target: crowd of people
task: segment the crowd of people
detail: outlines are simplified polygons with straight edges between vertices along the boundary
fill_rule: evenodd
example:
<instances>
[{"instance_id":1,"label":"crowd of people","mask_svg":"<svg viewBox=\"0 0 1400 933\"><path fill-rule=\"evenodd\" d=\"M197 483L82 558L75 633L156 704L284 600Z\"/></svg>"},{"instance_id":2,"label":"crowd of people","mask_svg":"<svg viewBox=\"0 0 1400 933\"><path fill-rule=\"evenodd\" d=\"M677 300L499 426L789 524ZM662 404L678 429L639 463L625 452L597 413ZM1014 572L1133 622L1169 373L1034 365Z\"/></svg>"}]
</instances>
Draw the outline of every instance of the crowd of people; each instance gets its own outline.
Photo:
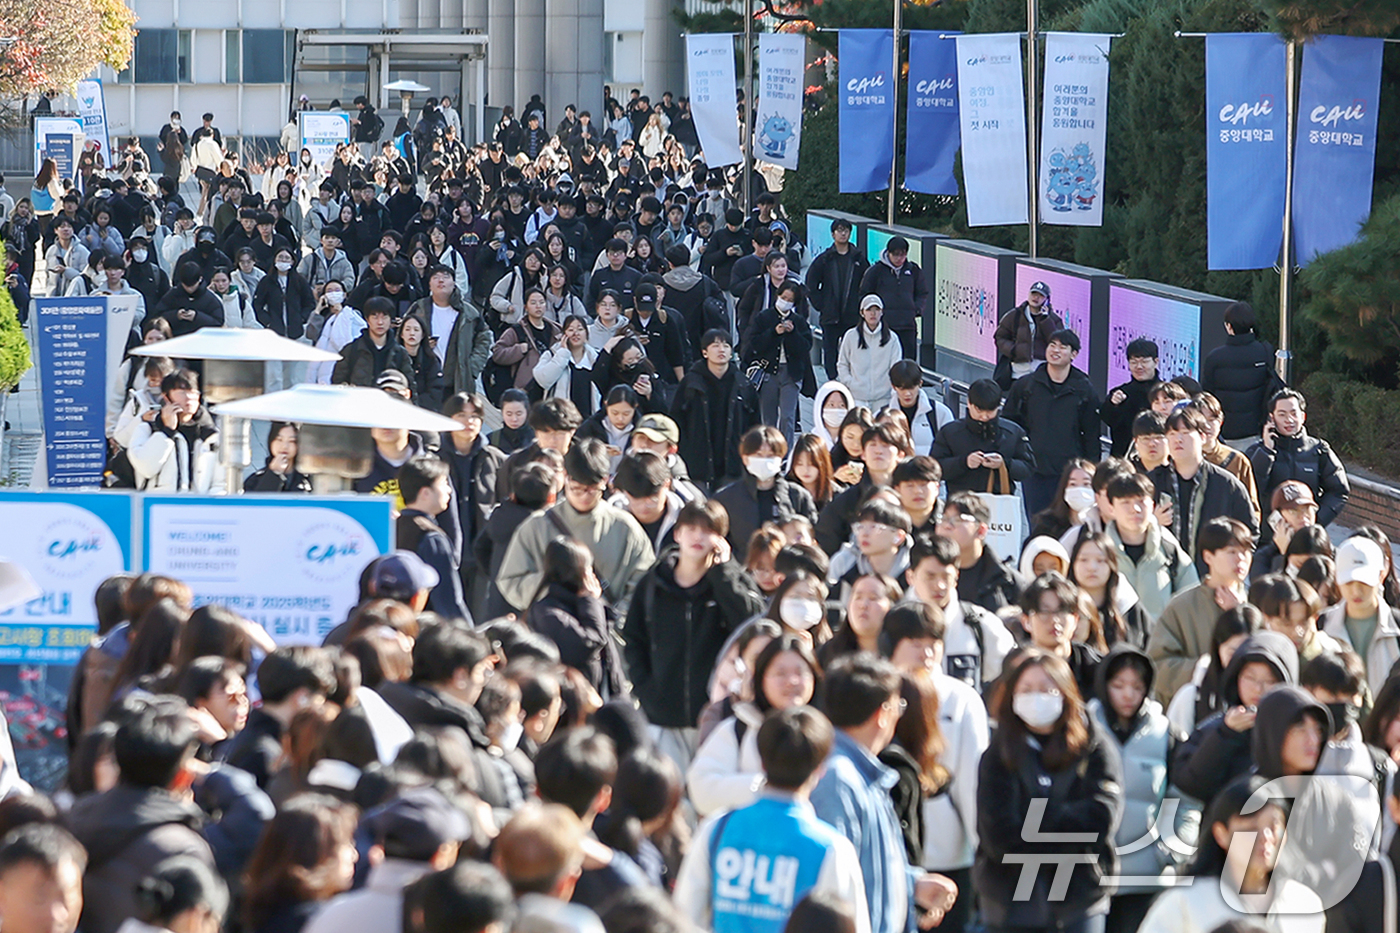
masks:
<instances>
[{"instance_id":1,"label":"crowd of people","mask_svg":"<svg viewBox=\"0 0 1400 933\"><path fill-rule=\"evenodd\" d=\"M552 135L539 97L501 121L494 142L467 150L445 98L380 144L384 121L361 98L354 139L327 167L279 157L257 191L230 157L204 179L197 209L178 200L183 149L222 143L210 115L187 141L176 114L163 134L161 199L117 177L43 201L44 172L8 220L11 271L29 283L41 246L50 293L140 293L137 339L150 344L208 326L260 326L341 354L335 365L276 368L268 382L369 385L453 418L452 433L375 429L373 464L355 490L393 497L398 548L364 567L355 608L319 647L279 647L262 628L163 575L118 575L97 590L98 633L77 668L68 710L69 778L56 797L33 792L11 766L0 810L0 924L6 932L484 933L488 931L779 931L1147 933L1385 931L1395 925L1395 824L1400 815L1400 583L1385 534L1365 526L1336 546L1327 531L1350 495L1341 461L1306 429L1306 398L1275 379L1248 304L1227 311L1228 340L1193 376L1160 372L1157 345L1137 338L1126 349L1132 379L1099 397L1043 282L999 320L997 370L955 399L930 396L914 355L927 283L899 237L868 267L838 220L831 246L808 264L771 192L748 214L733 206L731 180L693 155L683 103L634 93L599 126L570 106ZM155 356L124 365L109 413L112 484L171 491L219 488L218 436L192 367ZM294 424L271 425L267 463L244 481L248 491L307 493ZM992 506L1023 502L1024 546L992 545ZM1284 793L1274 778L1314 779Z\"/></svg>"}]
</instances>

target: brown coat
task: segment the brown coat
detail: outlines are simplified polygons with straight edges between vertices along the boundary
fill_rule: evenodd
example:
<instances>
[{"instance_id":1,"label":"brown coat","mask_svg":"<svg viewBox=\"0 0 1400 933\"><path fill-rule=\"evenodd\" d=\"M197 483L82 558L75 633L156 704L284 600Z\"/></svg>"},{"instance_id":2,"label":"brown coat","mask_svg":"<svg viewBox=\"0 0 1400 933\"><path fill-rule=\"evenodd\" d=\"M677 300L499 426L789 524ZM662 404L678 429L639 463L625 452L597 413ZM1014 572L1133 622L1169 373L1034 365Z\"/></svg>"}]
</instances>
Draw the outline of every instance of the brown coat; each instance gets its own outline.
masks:
<instances>
[{"instance_id":1,"label":"brown coat","mask_svg":"<svg viewBox=\"0 0 1400 933\"><path fill-rule=\"evenodd\" d=\"M519 324L508 327L492 348L492 357L495 362L508 366L520 364L515 371L514 388L525 389L530 386L534 369L542 355L532 339L521 340L520 329L528 328L528 323L523 321ZM562 337L562 329L558 324L546 318L543 322L550 332L551 346Z\"/></svg>"},{"instance_id":2,"label":"brown coat","mask_svg":"<svg viewBox=\"0 0 1400 933\"><path fill-rule=\"evenodd\" d=\"M994 335L999 357L1007 357L1014 363L1027 363L1038 359L1043 361L1050 336L1065 326L1061 317L1047 306L1047 312L1034 328L1034 334L1026 315L1027 305L1023 303L1001 317Z\"/></svg>"},{"instance_id":3,"label":"brown coat","mask_svg":"<svg viewBox=\"0 0 1400 933\"><path fill-rule=\"evenodd\" d=\"M1245 488L1257 514L1266 517L1266 512L1261 510L1252 467L1248 457L1223 443L1217 442L1215 449L1205 455L1205 460L1225 470L1235 476Z\"/></svg>"}]
</instances>

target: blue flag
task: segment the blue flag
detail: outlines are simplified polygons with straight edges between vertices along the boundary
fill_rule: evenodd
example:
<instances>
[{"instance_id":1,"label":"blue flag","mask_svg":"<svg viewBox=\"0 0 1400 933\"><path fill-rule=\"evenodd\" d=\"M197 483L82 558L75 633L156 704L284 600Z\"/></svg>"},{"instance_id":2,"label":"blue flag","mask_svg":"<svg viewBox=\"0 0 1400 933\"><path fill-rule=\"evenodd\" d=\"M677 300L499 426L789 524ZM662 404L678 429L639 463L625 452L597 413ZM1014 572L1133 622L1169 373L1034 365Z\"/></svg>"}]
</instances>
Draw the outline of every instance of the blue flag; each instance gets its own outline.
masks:
<instances>
[{"instance_id":1,"label":"blue flag","mask_svg":"<svg viewBox=\"0 0 1400 933\"><path fill-rule=\"evenodd\" d=\"M954 173L954 160L960 144L957 80L957 43L950 37L956 34L934 31L910 31L905 189L923 193L955 196L960 192ZM940 39L940 35L949 35L948 40Z\"/></svg>"},{"instance_id":2,"label":"blue flag","mask_svg":"<svg viewBox=\"0 0 1400 933\"><path fill-rule=\"evenodd\" d=\"M1303 266L1316 256L1352 242L1370 214L1384 43L1382 39L1321 35L1305 45L1300 84L1294 187L1294 215L1297 262Z\"/></svg>"},{"instance_id":3,"label":"blue flag","mask_svg":"<svg viewBox=\"0 0 1400 933\"><path fill-rule=\"evenodd\" d=\"M1285 191L1287 182L1286 45L1272 33L1210 34L1206 40L1206 85L1208 268L1212 270L1255 269L1271 267L1278 261L1282 242Z\"/></svg>"},{"instance_id":4,"label":"blue flag","mask_svg":"<svg viewBox=\"0 0 1400 933\"><path fill-rule=\"evenodd\" d=\"M838 78L840 86L839 127L839 160L840 192L855 193L882 190L888 186L894 155L894 83L897 78L892 72L894 51L892 32L888 30L839 30Z\"/></svg>"}]
</instances>

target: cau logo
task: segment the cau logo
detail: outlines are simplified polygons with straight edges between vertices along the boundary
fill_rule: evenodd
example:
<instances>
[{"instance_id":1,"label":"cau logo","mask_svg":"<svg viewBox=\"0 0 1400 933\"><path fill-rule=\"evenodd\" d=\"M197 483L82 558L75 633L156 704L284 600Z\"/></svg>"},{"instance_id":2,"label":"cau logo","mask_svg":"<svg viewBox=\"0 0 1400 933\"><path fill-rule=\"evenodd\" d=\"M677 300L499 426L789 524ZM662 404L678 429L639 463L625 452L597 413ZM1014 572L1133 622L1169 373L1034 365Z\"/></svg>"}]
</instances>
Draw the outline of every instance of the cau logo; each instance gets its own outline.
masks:
<instances>
[{"instance_id":1,"label":"cau logo","mask_svg":"<svg viewBox=\"0 0 1400 933\"><path fill-rule=\"evenodd\" d=\"M1347 106L1334 105L1330 107L1326 105L1320 105L1312 109L1309 116L1310 122L1327 127L1335 127L1346 121L1359 121L1364 119L1367 114L1366 101L1357 99Z\"/></svg>"},{"instance_id":2,"label":"cau logo","mask_svg":"<svg viewBox=\"0 0 1400 933\"><path fill-rule=\"evenodd\" d=\"M846 85L849 92L856 94L862 94L868 91L884 87L886 76L884 72L879 72L871 76L850 79Z\"/></svg>"},{"instance_id":3,"label":"cau logo","mask_svg":"<svg viewBox=\"0 0 1400 933\"><path fill-rule=\"evenodd\" d=\"M1253 103L1245 102L1237 104L1227 104L1222 107L1219 113L1220 122L1232 125L1247 125L1251 119L1258 118L1258 122L1265 122L1274 112L1274 103L1272 95L1261 95L1258 101Z\"/></svg>"},{"instance_id":4,"label":"cau logo","mask_svg":"<svg viewBox=\"0 0 1400 933\"><path fill-rule=\"evenodd\" d=\"M43 530L40 542L43 562L47 570L56 576L70 578L83 574L103 555L106 538L101 527L79 519L65 518L54 522Z\"/></svg>"},{"instance_id":5,"label":"cau logo","mask_svg":"<svg viewBox=\"0 0 1400 933\"><path fill-rule=\"evenodd\" d=\"M297 562L309 577L322 581L341 579L348 573L358 573L368 555L368 545L361 529L348 523L326 522L308 527L297 540L294 554Z\"/></svg>"},{"instance_id":6,"label":"cau logo","mask_svg":"<svg viewBox=\"0 0 1400 933\"><path fill-rule=\"evenodd\" d=\"M915 84L915 93L922 95L954 90L955 85L955 77L950 74L941 78L920 81Z\"/></svg>"}]
</instances>

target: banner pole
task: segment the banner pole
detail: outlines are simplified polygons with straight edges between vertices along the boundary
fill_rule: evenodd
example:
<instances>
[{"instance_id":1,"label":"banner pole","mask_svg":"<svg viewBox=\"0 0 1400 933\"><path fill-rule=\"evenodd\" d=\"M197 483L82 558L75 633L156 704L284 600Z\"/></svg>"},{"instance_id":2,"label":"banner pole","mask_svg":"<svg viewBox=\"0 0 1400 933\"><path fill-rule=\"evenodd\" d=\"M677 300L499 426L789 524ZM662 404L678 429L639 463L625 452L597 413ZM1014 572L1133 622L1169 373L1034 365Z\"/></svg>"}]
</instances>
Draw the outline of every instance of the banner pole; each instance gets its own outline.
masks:
<instances>
[{"instance_id":1,"label":"banner pole","mask_svg":"<svg viewBox=\"0 0 1400 933\"><path fill-rule=\"evenodd\" d=\"M902 0L893 0L893 21L892 112L892 153L887 210L887 223L891 225L895 224L896 208L898 147L897 142L897 134L899 115L899 84L901 70Z\"/></svg>"},{"instance_id":2,"label":"banner pole","mask_svg":"<svg viewBox=\"0 0 1400 933\"><path fill-rule=\"evenodd\" d=\"M743 191L741 199L746 217L752 209L751 202L752 198L754 91L753 73L754 63L754 34L753 30L754 12L754 0L745 0L744 60L745 72L745 97L742 150L744 157L742 180Z\"/></svg>"},{"instance_id":3,"label":"banner pole","mask_svg":"<svg viewBox=\"0 0 1400 933\"><path fill-rule=\"evenodd\" d=\"M1287 161L1283 222L1282 254L1280 265L1279 329L1276 365L1278 374L1285 382L1289 381L1291 373L1291 317L1294 286L1294 256L1293 194L1297 135L1298 76L1297 58L1299 42L1289 39L1287 45L1286 70L1286 139Z\"/></svg>"},{"instance_id":4,"label":"banner pole","mask_svg":"<svg viewBox=\"0 0 1400 933\"><path fill-rule=\"evenodd\" d=\"M1038 0L1027 0L1027 55L1026 59L1027 115L1026 123L1028 152L1027 168L1028 172L1028 253L1031 258L1038 257L1038 225L1039 221L1038 202L1038 110L1036 73L1038 58L1037 38L1038 26Z\"/></svg>"}]
</instances>

